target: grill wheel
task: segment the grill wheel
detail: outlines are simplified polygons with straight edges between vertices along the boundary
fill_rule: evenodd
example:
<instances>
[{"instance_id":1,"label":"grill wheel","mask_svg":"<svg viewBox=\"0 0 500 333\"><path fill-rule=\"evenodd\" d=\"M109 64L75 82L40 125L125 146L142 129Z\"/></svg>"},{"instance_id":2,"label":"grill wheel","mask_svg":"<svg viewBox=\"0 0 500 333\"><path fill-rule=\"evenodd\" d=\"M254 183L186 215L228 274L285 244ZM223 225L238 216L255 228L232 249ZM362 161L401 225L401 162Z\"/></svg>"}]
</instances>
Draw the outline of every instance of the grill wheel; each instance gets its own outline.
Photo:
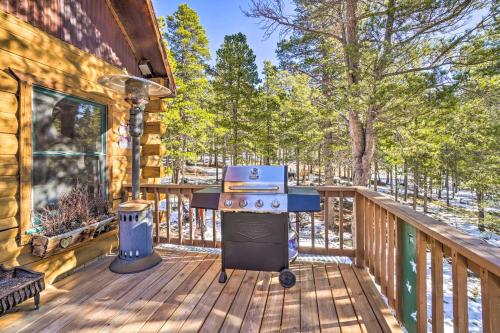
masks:
<instances>
[{"instance_id":1,"label":"grill wheel","mask_svg":"<svg viewBox=\"0 0 500 333\"><path fill-rule=\"evenodd\" d=\"M289 269L285 268L281 270L279 276L279 281L282 287L286 288L290 288L294 286L296 282L296 278L295 276Z\"/></svg>"}]
</instances>

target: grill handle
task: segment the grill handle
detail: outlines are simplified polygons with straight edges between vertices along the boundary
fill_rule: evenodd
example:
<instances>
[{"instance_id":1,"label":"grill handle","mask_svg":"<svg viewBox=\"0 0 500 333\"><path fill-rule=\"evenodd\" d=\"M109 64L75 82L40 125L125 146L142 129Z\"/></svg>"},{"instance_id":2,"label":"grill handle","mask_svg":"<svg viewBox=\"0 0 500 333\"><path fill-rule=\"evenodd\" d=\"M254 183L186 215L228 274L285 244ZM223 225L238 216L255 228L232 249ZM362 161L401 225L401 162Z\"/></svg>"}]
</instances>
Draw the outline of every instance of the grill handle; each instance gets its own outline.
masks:
<instances>
[{"instance_id":1,"label":"grill handle","mask_svg":"<svg viewBox=\"0 0 500 333\"><path fill-rule=\"evenodd\" d=\"M275 192L279 190L279 186L275 185L267 186L257 186L239 185L235 185L233 186L229 186L230 191L231 190L242 191L271 191Z\"/></svg>"}]
</instances>

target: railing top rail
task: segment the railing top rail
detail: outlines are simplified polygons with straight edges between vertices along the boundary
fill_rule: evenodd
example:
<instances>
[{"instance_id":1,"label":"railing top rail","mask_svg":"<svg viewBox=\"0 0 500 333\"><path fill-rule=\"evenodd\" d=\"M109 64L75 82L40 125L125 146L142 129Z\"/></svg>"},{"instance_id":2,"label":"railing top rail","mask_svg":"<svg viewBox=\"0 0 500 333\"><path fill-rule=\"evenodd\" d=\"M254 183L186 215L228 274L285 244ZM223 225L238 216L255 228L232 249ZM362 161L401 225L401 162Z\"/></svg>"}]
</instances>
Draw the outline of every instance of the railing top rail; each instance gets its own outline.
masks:
<instances>
[{"instance_id":1,"label":"railing top rail","mask_svg":"<svg viewBox=\"0 0 500 333\"><path fill-rule=\"evenodd\" d=\"M384 208L422 232L460 254L469 260L488 270L498 276L500 276L500 248L491 245L480 239L465 233L443 222L434 219L422 213L415 211L411 208L403 205L382 194L363 187L356 187L357 192Z\"/></svg>"}]
</instances>

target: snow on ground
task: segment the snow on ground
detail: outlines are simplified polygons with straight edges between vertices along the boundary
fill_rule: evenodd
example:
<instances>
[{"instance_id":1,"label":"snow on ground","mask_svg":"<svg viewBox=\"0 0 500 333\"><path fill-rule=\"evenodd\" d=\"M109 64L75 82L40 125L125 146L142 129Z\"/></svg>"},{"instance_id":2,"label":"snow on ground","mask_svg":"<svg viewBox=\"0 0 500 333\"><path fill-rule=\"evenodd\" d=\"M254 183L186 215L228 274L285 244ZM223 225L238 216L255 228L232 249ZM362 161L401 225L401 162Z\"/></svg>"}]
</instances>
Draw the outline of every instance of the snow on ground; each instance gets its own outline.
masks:
<instances>
[{"instance_id":1,"label":"snow on ground","mask_svg":"<svg viewBox=\"0 0 500 333\"><path fill-rule=\"evenodd\" d=\"M428 203L428 215L438 220L446 223L466 233L482 239L495 246L500 247L500 235L492 230L480 230L476 219L470 214L460 214L455 210L444 207L442 198L441 202L436 200ZM481 303L481 288L480 279L469 271L468 281L469 332L482 332ZM445 332L453 332L452 269L450 259L443 259L443 277ZM197 174L186 176L186 182L192 184L215 184L216 169L205 167L191 167ZM462 190L455 194L455 198L450 200L452 208L459 208L469 212L477 211L477 206L472 194L468 191ZM304 213L301 217L299 241L301 246L312 246L312 239L311 216ZM171 197L170 230L171 237L178 238L178 206L176 197ZM431 309L432 291L431 269L430 264L430 251L427 255L427 288L428 310L428 329L431 330L432 313ZM313 261L350 263L350 258L299 254L301 260ZM322 216L315 215L315 246L324 248L324 222ZM205 216L205 225L204 240L213 240L213 224L212 211L207 210ZM330 230L328 239L330 248L339 248L340 244L338 231ZM216 239L220 240L221 231L220 224L220 213L215 213ZM346 230L344 234L344 248L352 248L352 235ZM184 239L189 239L189 223L184 221L182 230ZM500 213L500 206L497 202L486 210L491 213ZM389 196L390 191L389 186L379 186L378 191ZM290 214L290 223L292 230L296 228L296 218L294 214ZM200 238L201 233L200 228L193 225L194 238ZM166 234L167 222L162 222L161 227L162 235ZM166 203L164 199L160 204L160 210L166 212ZM419 206L416 210L423 213L423 208ZM350 218L349 213L345 215L347 222ZM183 217L187 218L188 212L184 211ZM401 202L409 207L412 203ZM338 183L343 184L343 180L337 179ZM219 178L222 174L222 169L219 169ZM173 245L163 244L165 248ZM207 249L199 248L203 251L208 251ZM188 203L185 198L185 207ZM210 251L219 251L217 248ZM294 185L293 181L288 185Z\"/></svg>"}]
</instances>

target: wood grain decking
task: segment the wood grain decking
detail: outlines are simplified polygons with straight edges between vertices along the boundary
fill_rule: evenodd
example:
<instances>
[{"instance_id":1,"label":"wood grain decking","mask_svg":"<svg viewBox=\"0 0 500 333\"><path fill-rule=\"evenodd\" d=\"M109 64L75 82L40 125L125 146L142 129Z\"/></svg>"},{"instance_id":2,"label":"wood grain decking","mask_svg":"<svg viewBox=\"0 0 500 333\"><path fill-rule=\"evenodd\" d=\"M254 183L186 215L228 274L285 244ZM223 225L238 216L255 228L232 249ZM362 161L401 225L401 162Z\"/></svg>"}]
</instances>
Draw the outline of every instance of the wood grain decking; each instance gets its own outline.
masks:
<instances>
[{"instance_id":1,"label":"wood grain decking","mask_svg":"<svg viewBox=\"0 0 500 333\"><path fill-rule=\"evenodd\" d=\"M20 305L16 311L0 317L0 331L5 332L213 332L390 332L401 331L366 272L346 265L299 262L291 266L297 277L297 286L286 290L279 285L277 273L234 270L228 270L228 281L224 284L217 283L221 260L214 254L161 251L164 261L155 268L138 274L116 275L107 269L112 257L99 260L80 271L50 286L42 294L41 309L34 312L32 302Z\"/></svg>"}]
</instances>

